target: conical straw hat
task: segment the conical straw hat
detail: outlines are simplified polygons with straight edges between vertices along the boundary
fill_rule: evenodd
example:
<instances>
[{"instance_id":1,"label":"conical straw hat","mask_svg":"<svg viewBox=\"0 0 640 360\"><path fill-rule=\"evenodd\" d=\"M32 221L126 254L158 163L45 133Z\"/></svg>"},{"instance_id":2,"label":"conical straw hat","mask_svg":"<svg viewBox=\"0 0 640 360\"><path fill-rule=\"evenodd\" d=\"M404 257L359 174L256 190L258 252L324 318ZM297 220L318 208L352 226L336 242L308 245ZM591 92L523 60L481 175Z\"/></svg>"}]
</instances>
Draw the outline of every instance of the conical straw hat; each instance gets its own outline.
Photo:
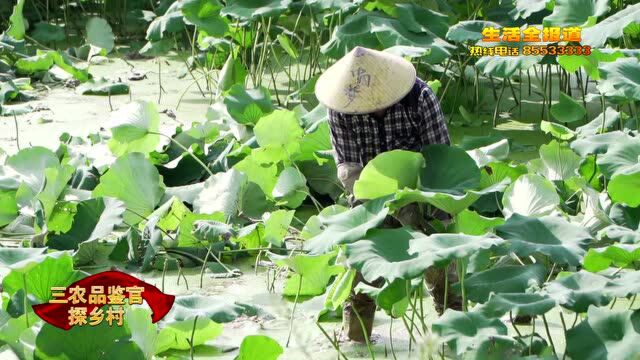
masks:
<instances>
[{"instance_id":1,"label":"conical straw hat","mask_svg":"<svg viewBox=\"0 0 640 360\"><path fill-rule=\"evenodd\" d=\"M398 56L375 50L360 47L356 47L324 72L319 78L316 84L315 93L319 101L327 107L339 112L349 114L358 114L369 113L384 109L394 104L403 98L412 88L416 79L416 70L410 62Z\"/></svg>"}]
</instances>

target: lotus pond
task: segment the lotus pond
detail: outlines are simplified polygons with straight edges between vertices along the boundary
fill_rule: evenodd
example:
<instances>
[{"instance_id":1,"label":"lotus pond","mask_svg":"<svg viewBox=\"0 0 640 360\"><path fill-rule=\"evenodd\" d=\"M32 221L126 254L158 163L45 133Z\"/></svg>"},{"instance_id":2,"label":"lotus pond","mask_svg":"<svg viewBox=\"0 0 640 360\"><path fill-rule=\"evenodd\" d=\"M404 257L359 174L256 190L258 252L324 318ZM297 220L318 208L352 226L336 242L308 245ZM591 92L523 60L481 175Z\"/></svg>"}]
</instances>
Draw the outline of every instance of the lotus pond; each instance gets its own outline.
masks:
<instances>
[{"instance_id":1,"label":"lotus pond","mask_svg":"<svg viewBox=\"0 0 640 360\"><path fill-rule=\"evenodd\" d=\"M638 132L640 3L622 0L446 1L240 0L13 0L0 3L0 180L0 359L9 359L393 359L501 359L510 358L594 359L637 359L640 355L640 270L640 140ZM441 101L453 140L452 146L428 145L419 152L395 150L380 154L365 167L353 190L360 204L350 208L336 173L326 113L312 92L321 72L357 45L383 50L409 58ZM147 305L126 305L123 326L76 326L66 331L40 320L31 307L52 300L52 287L66 286L89 275L109 270L126 272L176 296L172 310L156 324ZM592 47L589 55L470 56L469 46L484 45L482 28L581 27L580 44ZM358 271L367 280L385 279L380 288L359 284L354 291L370 294L378 306L372 337L364 345L342 340L340 333L341 311ZM455 266L460 279L450 290L463 298L463 311L448 310L438 317L422 275L428 268ZM431 221L429 235L407 227L383 228L383 220L412 202L450 213L452 222ZM527 43L509 42L521 50Z\"/></svg>"}]
</instances>

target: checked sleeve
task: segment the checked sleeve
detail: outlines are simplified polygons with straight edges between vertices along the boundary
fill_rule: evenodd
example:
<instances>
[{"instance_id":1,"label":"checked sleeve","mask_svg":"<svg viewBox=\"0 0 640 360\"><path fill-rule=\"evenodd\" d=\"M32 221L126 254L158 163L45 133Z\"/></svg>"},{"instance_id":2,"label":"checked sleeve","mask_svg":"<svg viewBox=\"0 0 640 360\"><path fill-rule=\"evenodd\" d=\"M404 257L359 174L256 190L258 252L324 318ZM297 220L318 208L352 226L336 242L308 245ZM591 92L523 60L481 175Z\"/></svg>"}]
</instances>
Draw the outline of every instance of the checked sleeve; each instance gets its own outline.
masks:
<instances>
[{"instance_id":1,"label":"checked sleeve","mask_svg":"<svg viewBox=\"0 0 640 360\"><path fill-rule=\"evenodd\" d=\"M429 86L425 86L422 91L419 100L419 114L424 122L421 137L423 145L432 144L445 144L450 145L450 138L443 112L438 99Z\"/></svg>"},{"instance_id":2,"label":"checked sleeve","mask_svg":"<svg viewBox=\"0 0 640 360\"><path fill-rule=\"evenodd\" d=\"M341 114L332 110L328 110L328 120L329 124L331 141L335 152L335 156L336 164L349 163L360 163L360 152L357 139L354 131L349 126L347 119Z\"/></svg>"}]
</instances>

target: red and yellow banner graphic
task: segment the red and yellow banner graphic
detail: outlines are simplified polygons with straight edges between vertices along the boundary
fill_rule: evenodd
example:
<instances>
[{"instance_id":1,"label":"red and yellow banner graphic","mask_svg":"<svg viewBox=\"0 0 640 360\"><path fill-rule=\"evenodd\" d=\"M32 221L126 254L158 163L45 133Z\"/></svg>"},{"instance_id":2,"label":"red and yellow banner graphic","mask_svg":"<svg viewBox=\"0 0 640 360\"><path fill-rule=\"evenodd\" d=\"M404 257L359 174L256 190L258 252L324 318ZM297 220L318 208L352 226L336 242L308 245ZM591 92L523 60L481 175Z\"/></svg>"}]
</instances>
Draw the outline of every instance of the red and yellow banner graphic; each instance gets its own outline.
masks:
<instances>
[{"instance_id":1,"label":"red and yellow banner graphic","mask_svg":"<svg viewBox=\"0 0 640 360\"><path fill-rule=\"evenodd\" d=\"M124 318L124 306L127 302L129 305L142 304L144 299L152 311L152 322L154 323L162 319L170 310L175 300L175 296L165 294L156 287L125 273L117 271L107 271L84 278L66 287L52 287L52 293L53 299L46 303L33 306L35 313L45 321L50 324L68 331L73 326L95 326L105 321L111 326L122 326Z\"/></svg>"}]
</instances>

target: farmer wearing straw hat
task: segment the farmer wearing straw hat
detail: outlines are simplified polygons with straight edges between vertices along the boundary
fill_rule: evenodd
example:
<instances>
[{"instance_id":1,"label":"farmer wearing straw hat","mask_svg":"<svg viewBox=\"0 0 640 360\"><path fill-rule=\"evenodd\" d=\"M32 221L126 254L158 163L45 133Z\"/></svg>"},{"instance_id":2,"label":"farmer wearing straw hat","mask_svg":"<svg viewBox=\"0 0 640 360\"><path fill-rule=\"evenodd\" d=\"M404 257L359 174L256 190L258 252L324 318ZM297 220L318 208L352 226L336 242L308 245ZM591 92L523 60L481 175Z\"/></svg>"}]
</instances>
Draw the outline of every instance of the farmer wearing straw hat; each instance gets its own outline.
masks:
<instances>
[{"instance_id":1,"label":"farmer wearing straw hat","mask_svg":"<svg viewBox=\"0 0 640 360\"><path fill-rule=\"evenodd\" d=\"M449 144L450 140L443 114L437 98L427 84L416 76L416 71L412 64L399 56L361 47L357 47L324 72L317 82L315 92L318 100L328 108L330 132L338 170L338 177L349 194L365 165L379 153L396 149L419 151L426 144ZM352 291L349 301L345 304L343 314L343 332L350 340L361 341L366 340L356 313L362 318L368 337L371 333L376 306L373 300L364 294L356 294ZM400 209L392 218L385 219L385 226L410 226L426 231L428 227L424 212L416 203ZM426 274L437 311L442 313L444 302L444 270L429 269ZM450 295L447 307L460 307L460 300ZM450 284L458 280L455 271L449 270ZM431 216L446 220L446 214L435 213ZM358 274L353 286L364 279Z\"/></svg>"}]
</instances>

